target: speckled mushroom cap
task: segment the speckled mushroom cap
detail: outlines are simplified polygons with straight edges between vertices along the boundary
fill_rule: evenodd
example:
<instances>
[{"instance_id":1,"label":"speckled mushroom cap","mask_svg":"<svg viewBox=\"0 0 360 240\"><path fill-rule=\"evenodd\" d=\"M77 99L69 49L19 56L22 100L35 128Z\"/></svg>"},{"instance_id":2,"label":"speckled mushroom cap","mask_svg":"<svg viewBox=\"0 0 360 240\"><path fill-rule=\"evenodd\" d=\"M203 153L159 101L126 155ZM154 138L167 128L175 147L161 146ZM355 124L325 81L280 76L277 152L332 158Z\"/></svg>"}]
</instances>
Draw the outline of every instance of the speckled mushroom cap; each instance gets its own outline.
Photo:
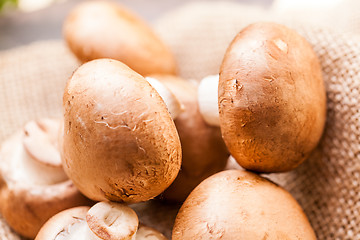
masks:
<instances>
[{"instance_id":1,"label":"speckled mushroom cap","mask_svg":"<svg viewBox=\"0 0 360 240\"><path fill-rule=\"evenodd\" d=\"M178 131L182 147L182 165L179 174L173 183L162 195L166 200L177 201L184 201L190 193L201 181L215 173L224 169L229 155L221 135L220 128L208 125L204 120L200 114L197 99L197 86L181 78L169 75L151 75L150 77L158 80L171 90L172 92L179 100L184 107L184 110L174 121Z\"/></svg>"},{"instance_id":2,"label":"speckled mushroom cap","mask_svg":"<svg viewBox=\"0 0 360 240\"><path fill-rule=\"evenodd\" d=\"M73 53L83 62L101 58L112 58L123 62L138 73L144 75L156 73L175 74L176 70L176 65L175 60L171 52L164 44L154 33L147 24L131 12L122 6L114 2L106 1L85 1L77 6L71 11L64 24L64 33L65 39Z\"/></svg>"},{"instance_id":3,"label":"speckled mushroom cap","mask_svg":"<svg viewBox=\"0 0 360 240\"><path fill-rule=\"evenodd\" d=\"M281 172L290 170L296 167L307 158L319 142L324 128L326 117L326 94L319 61L310 44L301 36L297 32L279 24L265 22L252 24L245 28L234 38L225 55L221 67L218 93L219 97L220 125L224 140L232 156L246 169L259 172Z\"/></svg>"},{"instance_id":4,"label":"speckled mushroom cap","mask_svg":"<svg viewBox=\"0 0 360 240\"><path fill-rule=\"evenodd\" d=\"M196 239L216 239L231 240L236 239L247 240L278 239L299 240L297 239L315 240L316 236L306 216L300 206L290 194L279 186L256 174L242 170L228 170L216 174L206 179L193 190L180 209L175 221L172 237L173 240Z\"/></svg>"},{"instance_id":5,"label":"speckled mushroom cap","mask_svg":"<svg viewBox=\"0 0 360 240\"><path fill-rule=\"evenodd\" d=\"M14 230L25 237L34 238L41 227L47 220L55 214L65 209L76 206L90 204L89 200L82 196L65 174L61 165L60 155L57 146L57 140L59 125L59 121L51 119L43 119L36 121L28 122L25 126L23 130L16 133L3 143L0 152L0 210L5 219Z\"/></svg>"},{"instance_id":6,"label":"speckled mushroom cap","mask_svg":"<svg viewBox=\"0 0 360 240\"><path fill-rule=\"evenodd\" d=\"M167 188L173 181L177 175L181 164L181 147L177 131L165 104L159 95L144 78L119 61L107 59L100 59L86 63L77 69L67 83L63 99L64 115L64 137L62 155L65 171L82 193L91 199L99 201L107 199L113 201L133 203L147 200L155 197Z\"/></svg>"}]
</instances>

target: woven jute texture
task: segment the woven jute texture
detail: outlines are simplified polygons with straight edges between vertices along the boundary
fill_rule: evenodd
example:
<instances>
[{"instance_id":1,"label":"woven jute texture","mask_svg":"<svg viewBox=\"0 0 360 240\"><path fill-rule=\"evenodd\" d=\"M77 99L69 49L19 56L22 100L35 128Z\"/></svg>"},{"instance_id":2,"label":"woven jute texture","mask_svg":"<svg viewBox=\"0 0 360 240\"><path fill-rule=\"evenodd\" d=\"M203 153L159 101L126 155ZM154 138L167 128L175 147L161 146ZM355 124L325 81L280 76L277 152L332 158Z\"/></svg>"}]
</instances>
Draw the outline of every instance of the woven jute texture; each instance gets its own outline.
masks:
<instances>
[{"instance_id":1,"label":"woven jute texture","mask_svg":"<svg viewBox=\"0 0 360 240\"><path fill-rule=\"evenodd\" d=\"M260 20L272 20L288 25L296 30L310 42L320 60L327 93L327 119L325 131L320 145L309 159L297 169L289 173L279 174L273 174L268 177L278 183L290 192L299 202L303 208L316 232L318 239L360 239L360 117L360 45L359 38L355 33L350 35L347 29L345 34L340 27L333 29L342 34L328 30L325 25L320 28L304 26L293 17L276 15L271 12L246 7L231 3L215 3L211 4L193 4L185 7L160 19L157 25L158 32L170 46L178 59L180 67L180 74L185 77L198 79L209 74L217 73L225 51L232 38L245 26L252 22ZM185 17L187 25L181 23Z\"/></svg>"},{"instance_id":2,"label":"woven jute texture","mask_svg":"<svg viewBox=\"0 0 360 240\"><path fill-rule=\"evenodd\" d=\"M261 20L272 20L288 25L296 30L308 40L313 47L320 60L327 92L327 121L323 137L319 146L309 159L297 169L287 173L267 175L273 180L286 189L297 199L307 215L319 239L360 239L360 83L360 39L354 32L341 34L327 30L324 25L320 28L305 26L284 16L279 16L268 11L232 3L208 3L189 4L160 18L155 25L155 29L173 51L179 64L179 74L185 78L198 80L206 75L217 73L227 46L238 31L249 23ZM78 64L61 40L50 42L41 42L0 53L0 130L0 142L29 120L45 116L61 116L61 96L66 81ZM141 221L160 230L169 237L178 206L164 205L157 200L132 206L139 213ZM0 218L0 239L19 239Z\"/></svg>"}]
</instances>

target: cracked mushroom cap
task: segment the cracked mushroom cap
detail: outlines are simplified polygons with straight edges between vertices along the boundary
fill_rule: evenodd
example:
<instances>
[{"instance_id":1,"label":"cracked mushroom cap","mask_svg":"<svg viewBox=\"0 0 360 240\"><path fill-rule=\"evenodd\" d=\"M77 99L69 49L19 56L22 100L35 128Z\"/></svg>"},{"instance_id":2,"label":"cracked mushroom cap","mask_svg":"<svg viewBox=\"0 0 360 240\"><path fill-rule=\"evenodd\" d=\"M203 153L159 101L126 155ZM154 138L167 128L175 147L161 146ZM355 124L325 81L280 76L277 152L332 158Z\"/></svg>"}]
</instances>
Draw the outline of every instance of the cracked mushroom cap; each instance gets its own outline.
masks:
<instances>
[{"instance_id":1,"label":"cracked mushroom cap","mask_svg":"<svg viewBox=\"0 0 360 240\"><path fill-rule=\"evenodd\" d=\"M23 236L30 238L34 238L41 227L51 216L65 209L76 206L89 204L88 200L82 196L72 183L67 177L63 170L57 145L58 139L59 121L51 119L41 119L41 120L29 122L25 125L24 129L15 134L3 143L0 152L0 210L5 219L14 230Z\"/></svg>"},{"instance_id":2,"label":"cracked mushroom cap","mask_svg":"<svg viewBox=\"0 0 360 240\"><path fill-rule=\"evenodd\" d=\"M178 135L174 124L164 102L154 88L141 76L119 61L107 59L100 59L86 63L77 69L69 80L64 93L63 104L65 116L62 155L65 171L82 193L91 199L98 201L107 200L132 203L149 200L164 191L173 181L177 176L181 163L181 147Z\"/></svg>"},{"instance_id":3,"label":"cracked mushroom cap","mask_svg":"<svg viewBox=\"0 0 360 240\"><path fill-rule=\"evenodd\" d=\"M70 48L77 58L83 62L101 58L112 58L123 62L141 75L145 75L157 73L172 74L176 74L176 64L175 59L169 49L155 34L145 22L128 10L116 3L107 1L87 1L80 4L71 11L64 24L64 36Z\"/></svg>"},{"instance_id":4,"label":"cracked mushroom cap","mask_svg":"<svg viewBox=\"0 0 360 240\"><path fill-rule=\"evenodd\" d=\"M221 131L225 142L231 154L243 168L258 172L282 172L291 170L307 159L320 140L324 128L326 117L326 93L320 63L310 44L296 32L282 25L273 23L256 23L250 25L241 31L234 39L228 48L221 66L218 92L219 96L218 100Z\"/></svg>"},{"instance_id":5,"label":"cracked mushroom cap","mask_svg":"<svg viewBox=\"0 0 360 240\"><path fill-rule=\"evenodd\" d=\"M167 200L182 202L199 183L208 177L224 169L228 158L229 154L222 138L220 128L208 125L204 120L199 110L197 98L197 87L193 84L181 78L169 75L151 75L148 77L156 79L162 83L171 90L184 107L184 111L178 115L174 121L181 141L182 149L182 164L181 169L177 177L170 187L166 189L162 196Z\"/></svg>"},{"instance_id":6,"label":"cracked mushroom cap","mask_svg":"<svg viewBox=\"0 0 360 240\"><path fill-rule=\"evenodd\" d=\"M240 239L244 240L271 239L287 239L296 240L298 239L315 240L316 236L308 220L301 207L289 193L280 187L266 179L256 174L242 170L228 170L216 174L208 178L195 188L186 200L180 209L176 218L173 230L172 240L195 239L220 239L227 240Z\"/></svg>"}]
</instances>

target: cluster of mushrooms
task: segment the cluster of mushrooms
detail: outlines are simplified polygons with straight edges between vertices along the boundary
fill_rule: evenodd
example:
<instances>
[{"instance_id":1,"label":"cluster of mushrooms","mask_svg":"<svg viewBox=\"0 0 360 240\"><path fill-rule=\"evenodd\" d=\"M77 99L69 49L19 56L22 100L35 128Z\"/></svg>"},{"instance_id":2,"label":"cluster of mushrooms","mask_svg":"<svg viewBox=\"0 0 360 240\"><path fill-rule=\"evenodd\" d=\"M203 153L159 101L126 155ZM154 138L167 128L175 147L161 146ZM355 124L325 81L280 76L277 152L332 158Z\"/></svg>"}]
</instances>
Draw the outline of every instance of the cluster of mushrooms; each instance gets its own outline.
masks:
<instances>
[{"instance_id":1,"label":"cluster of mushrooms","mask_svg":"<svg viewBox=\"0 0 360 240\"><path fill-rule=\"evenodd\" d=\"M140 223L136 214L127 204L146 201L159 196L159 201L184 202L177 215L171 239L316 239L314 231L300 206L287 191L255 173L272 173L292 170L306 159L319 142L324 127L326 115L326 99L320 64L310 45L293 30L275 23L255 23L242 30L233 40L226 52L218 75L205 77L199 85L176 76L176 62L170 51L144 22L128 10L114 3L105 1L89 1L79 4L69 15L64 25L64 35L70 49L83 64L69 78L63 96L63 120L43 119L27 123L24 128L2 144L0 167L0 211L13 229L23 236L37 240L84 239L166 239L161 233ZM223 171L230 153L243 169Z\"/></svg>"}]
</instances>

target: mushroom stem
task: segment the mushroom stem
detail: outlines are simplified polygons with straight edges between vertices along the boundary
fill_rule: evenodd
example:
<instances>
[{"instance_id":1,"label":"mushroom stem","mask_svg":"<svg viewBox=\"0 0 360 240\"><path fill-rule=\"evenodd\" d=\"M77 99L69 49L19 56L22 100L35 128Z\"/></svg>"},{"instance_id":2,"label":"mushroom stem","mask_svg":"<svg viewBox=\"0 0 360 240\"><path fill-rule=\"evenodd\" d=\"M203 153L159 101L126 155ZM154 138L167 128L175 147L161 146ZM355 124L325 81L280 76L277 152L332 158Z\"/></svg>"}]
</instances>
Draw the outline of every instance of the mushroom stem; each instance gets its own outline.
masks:
<instances>
[{"instance_id":1,"label":"mushroom stem","mask_svg":"<svg viewBox=\"0 0 360 240\"><path fill-rule=\"evenodd\" d=\"M218 91L219 75L211 75L202 79L199 85L198 90L198 103L200 112L205 122L210 125L219 127L220 125L219 117L218 98Z\"/></svg>"},{"instance_id":2,"label":"mushroom stem","mask_svg":"<svg viewBox=\"0 0 360 240\"><path fill-rule=\"evenodd\" d=\"M170 114L173 120L175 120L178 115L184 110L184 107L172 91L169 90L166 86L156 79L152 77L147 77L145 78L149 83L159 94L165 103Z\"/></svg>"},{"instance_id":3,"label":"mushroom stem","mask_svg":"<svg viewBox=\"0 0 360 240\"><path fill-rule=\"evenodd\" d=\"M138 230L135 235L136 237L133 239L138 240L167 240L167 238L161 233L154 229L144 225L140 224Z\"/></svg>"},{"instance_id":4,"label":"mushroom stem","mask_svg":"<svg viewBox=\"0 0 360 240\"><path fill-rule=\"evenodd\" d=\"M89 228L85 220L83 219L82 219L70 225L60 233L58 234L54 240L77 240L81 239L92 240L102 240L102 239L96 236Z\"/></svg>"},{"instance_id":5,"label":"mushroom stem","mask_svg":"<svg viewBox=\"0 0 360 240\"><path fill-rule=\"evenodd\" d=\"M38 121L31 121L25 125L23 132L19 133L3 145L3 157L9 158L9 161L0 163L0 167L6 181L21 181L26 184L49 185L59 183L68 179L62 168L59 151L58 153L55 141L59 126L58 120L42 119Z\"/></svg>"},{"instance_id":6,"label":"mushroom stem","mask_svg":"<svg viewBox=\"0 0 360 240\"><path fill-rule=\"evenodd\" d=\"M57 240L140 240L168 240L165 236L153 228L143 225L139 225L138 217L134 210L124 204L111 202L99 202L90 208L85 206L68 209L57 214L46 222L36 236L35 240L46 240L50 239Z\"/></svg>"},{"instance_id":7,"label":"mushroom stem","mask_svg":"<svg viewBox=\"0 0 360 240\"><path fill-rule=\"evenodd\" d=\"M23 146L19 146L19 152L14 155L12 166L15 170L13 171L14 179L21 180L29 184L46 185L50 185L59 183L64 181L68 179L65 173L61 167L55 167L50 165L44 164L36 159L35 159L25 150Z\"/></svg>"},{"instance_id":8,"label":"mushroom stem","mask_svg":"<svg viewBox=\"0 0 360 240\"><path fill-rule=\"evenodd\" d=\"M139 224L137 214L129 207L125 205L117 203L111 202L100 202L91 207L86 216L86 220L89 228L95 235L101 239L110 239L127 240L134 240ZM109 238L104 236L111 236Z\"/></svg>"},{"instance_id":9,"label":"mushroom stem","mask_svg":"<svg viewBox=\"0 0 360 240\"><path fill-rule=\"evenodd\" d=\"M59 121L52 120L48 119L40 119L42 120L28 122L24 127L24 131L23 144L26 151L29 156L36 161L44 165L47 165L53 167L57 167L61 168L61 162L59 150L57 148L57 140L59 125Z\"/></svg>"}]
</instances>

